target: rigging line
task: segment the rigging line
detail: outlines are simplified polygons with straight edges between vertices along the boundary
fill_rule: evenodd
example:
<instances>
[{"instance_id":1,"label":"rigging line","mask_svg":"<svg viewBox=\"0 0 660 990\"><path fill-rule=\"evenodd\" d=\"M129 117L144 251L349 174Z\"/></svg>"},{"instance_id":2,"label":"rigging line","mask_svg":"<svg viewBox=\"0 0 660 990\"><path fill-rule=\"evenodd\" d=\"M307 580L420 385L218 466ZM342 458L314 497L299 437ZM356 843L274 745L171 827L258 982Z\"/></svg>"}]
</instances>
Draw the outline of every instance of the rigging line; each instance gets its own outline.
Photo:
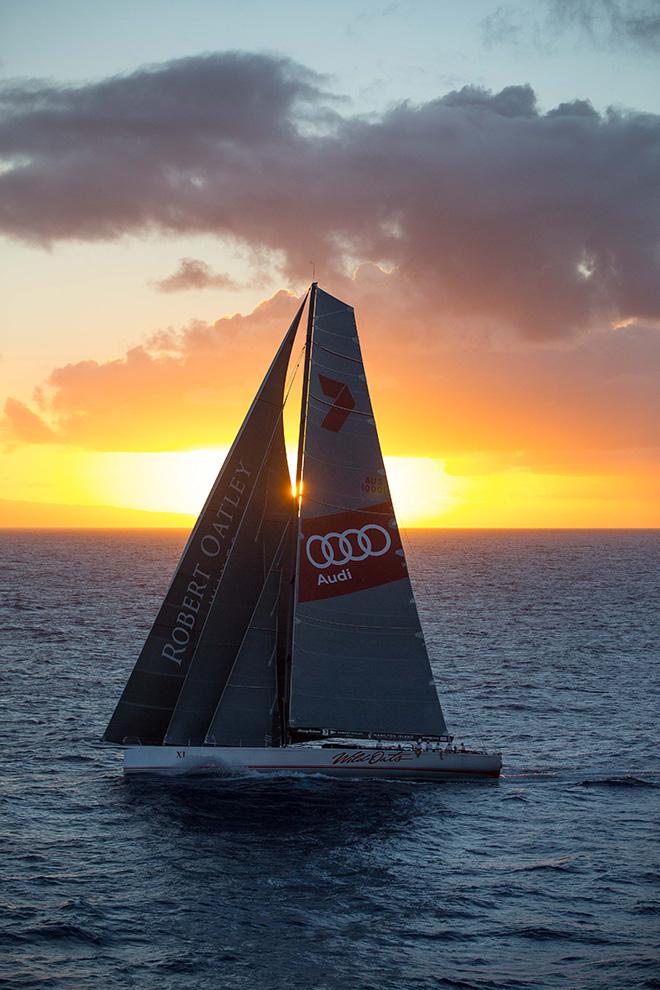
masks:
<instances>
[{"instance_id":1,"label":"rigging line","mask_svg":"<svg viewBox=\"0 0 660 990\"><path fill-rule=\"evenodd\" d=\"M253 538L253 542L257 543L261 535L262 526L268 510L268 497L264 497L261 515L255 528L255 532ZM262 562L263 566L262 571L265 571L266 566L265 555L265 542L262 546ZM269 468L268 473L268 477L266 481L266 490L268 492L271 469Z\"/></svg>"},{"instance_id":2,"label":"rigging line","mask_svg":"<svg viewBox=\"0 0 660 990\"><path fill-rule=\"evenodd\" d=\"M278 559L275 559L271 569L278 573L278 587L277 594L275 597L275 601L269 613L271 619L275 614L276 625L277 623L277 617L279 598L281 593L282 577L282 558Z\"/></svg>"},{"instance_id":3,"label":"rigging line","mask_svg":"<svg viewBox=\"0 0 660 990\"><path fill-rule=\"evenodd\" d=\"M289 392L298 372L301 361L305 351L305 343L303 343L298 353L295 365L292 372L289 372L290 376L289 384L285 386L285 403Z\"/></svg>"},{"instance_id":4,"label":"rigging line","mask_svg":"<svg viewBox=\"0 0 660 990\"><path fill-rule=\"evenodd\" d=\"M285 538L289 530L290 522L288 520L285 526L266 578L251 617L249 621L228 675L217 703L215 709L205 733L205 743L209 736L209 731L217 716L225 694L230 686L230 682L248 635L252 627L252 621L264 597L270 576L274 569L274 565L283 546Z\"/></svg>"},{"instance_id":5,"label":"rigging line","mask_svg":"<svg viewBox=\"0 0 660 990\"><path fill-rule=\"evenodd\" d=\"M233 686L242 690L264 691L267 690L267 686L260 684L237 683Z\"/></svg>"}]
</instances>

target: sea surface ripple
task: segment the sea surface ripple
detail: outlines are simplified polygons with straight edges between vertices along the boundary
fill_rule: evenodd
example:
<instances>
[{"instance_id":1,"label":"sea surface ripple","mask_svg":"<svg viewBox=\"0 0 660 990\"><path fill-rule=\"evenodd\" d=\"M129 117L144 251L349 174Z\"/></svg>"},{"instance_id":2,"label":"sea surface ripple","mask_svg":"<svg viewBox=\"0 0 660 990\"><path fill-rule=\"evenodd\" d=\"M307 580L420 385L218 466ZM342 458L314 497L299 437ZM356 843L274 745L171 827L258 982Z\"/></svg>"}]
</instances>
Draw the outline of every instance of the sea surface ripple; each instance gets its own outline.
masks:
<instances>
[{"instance_id":1,"label":"sea surface ripple","mask_svg":"<svg viewBox=\"0 0 660 990\"><path fill-rule=\"evenodd\" d=\"M0 777L3 852L0 862L0 984L12 988L102 988L106 990L429 990L437 988L660 988L658 941L660 898L654 830L660 799L657 735L660 536L654 532L409 532L409 563L447 720L458 737L503 749L505 772L500 782L443 784L284 778L170 782L123 780L119 752L98 742L150 625L185 538L181 532L5 532L0 535L2 569L0 673L4 728Z\"/></svg>"}]
</instances>

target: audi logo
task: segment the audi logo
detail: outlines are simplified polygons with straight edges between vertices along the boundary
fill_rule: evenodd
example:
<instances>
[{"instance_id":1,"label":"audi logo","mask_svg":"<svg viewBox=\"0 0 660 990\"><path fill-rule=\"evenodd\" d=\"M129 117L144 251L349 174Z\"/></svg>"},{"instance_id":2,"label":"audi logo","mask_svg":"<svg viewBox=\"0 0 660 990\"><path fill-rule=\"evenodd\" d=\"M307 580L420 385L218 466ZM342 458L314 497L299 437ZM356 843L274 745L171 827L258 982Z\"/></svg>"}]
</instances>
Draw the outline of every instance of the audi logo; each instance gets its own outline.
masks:
<instances>
[{"instance_id":1,"label":"audi logo","mask_svg":"<svg viewBox=\"0 0 660 990\"><path fill-rule=\"evenodd\" d=\"M325 536L313 535L306 541L306 552L308 560L316 569L324 569L332 565L343 566L350 562L359 562L370 556L379 557L387 553L391 546L391 538L386 529L376 524L367 524L360 529L350 528L341 533L329 532Z\"/></svg>"}]
</instances>

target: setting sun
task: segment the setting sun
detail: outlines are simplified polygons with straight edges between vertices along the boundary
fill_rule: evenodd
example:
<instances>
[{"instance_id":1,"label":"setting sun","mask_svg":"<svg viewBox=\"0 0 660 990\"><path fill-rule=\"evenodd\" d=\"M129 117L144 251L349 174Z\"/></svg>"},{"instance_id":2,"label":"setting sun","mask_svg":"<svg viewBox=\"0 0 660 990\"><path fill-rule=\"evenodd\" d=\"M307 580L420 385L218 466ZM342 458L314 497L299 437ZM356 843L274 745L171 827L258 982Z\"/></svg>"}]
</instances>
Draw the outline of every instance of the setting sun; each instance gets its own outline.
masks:
<instances>
[{"instance_id":1,"label":"setting sun","mask_svg":"<svg viewBox=\"0 0 660 990\"><path fill-rule=\"evenodd\" d=\"M110 504L118 507L152 512L197 515L223 462L227 452L226 448L206 448L186 451L151 453L118 453L98 454L88 458L88 470L84 471L80 488L89 504ZM447 475L441 461L427 458L386 457L385 461L394 504L401 526L434 526L442 522L442 517L456 502L460 483ZM289 469L292 476L295 470L296 450L290 448L288 452Z\"/></svg>"}]
</instances>

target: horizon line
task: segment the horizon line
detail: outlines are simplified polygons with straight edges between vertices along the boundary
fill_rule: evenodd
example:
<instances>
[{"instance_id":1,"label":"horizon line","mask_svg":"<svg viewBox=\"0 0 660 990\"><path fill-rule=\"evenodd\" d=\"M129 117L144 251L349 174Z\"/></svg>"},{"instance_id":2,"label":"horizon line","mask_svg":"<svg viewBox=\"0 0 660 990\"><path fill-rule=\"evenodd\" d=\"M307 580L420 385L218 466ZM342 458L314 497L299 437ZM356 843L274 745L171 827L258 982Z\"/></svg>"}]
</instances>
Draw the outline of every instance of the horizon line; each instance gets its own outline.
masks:
<instances>
[{"instance_id":1,"label":"horizon line","mask_svg":"<svg viewBox=\"0 0 660 990\"><path fill-rule=\"evenodd\" d=\"M660 532L660 526L486 526L398 525L400 531L418 530L446 532L499 531L506 532L549 532L553 531L594 532ZM113 531L190 532L190 528L185 526L160 526L120 525L98 526L6 526L0 525L0 532L58 532Z\"/></svg>"}]
</instances>

